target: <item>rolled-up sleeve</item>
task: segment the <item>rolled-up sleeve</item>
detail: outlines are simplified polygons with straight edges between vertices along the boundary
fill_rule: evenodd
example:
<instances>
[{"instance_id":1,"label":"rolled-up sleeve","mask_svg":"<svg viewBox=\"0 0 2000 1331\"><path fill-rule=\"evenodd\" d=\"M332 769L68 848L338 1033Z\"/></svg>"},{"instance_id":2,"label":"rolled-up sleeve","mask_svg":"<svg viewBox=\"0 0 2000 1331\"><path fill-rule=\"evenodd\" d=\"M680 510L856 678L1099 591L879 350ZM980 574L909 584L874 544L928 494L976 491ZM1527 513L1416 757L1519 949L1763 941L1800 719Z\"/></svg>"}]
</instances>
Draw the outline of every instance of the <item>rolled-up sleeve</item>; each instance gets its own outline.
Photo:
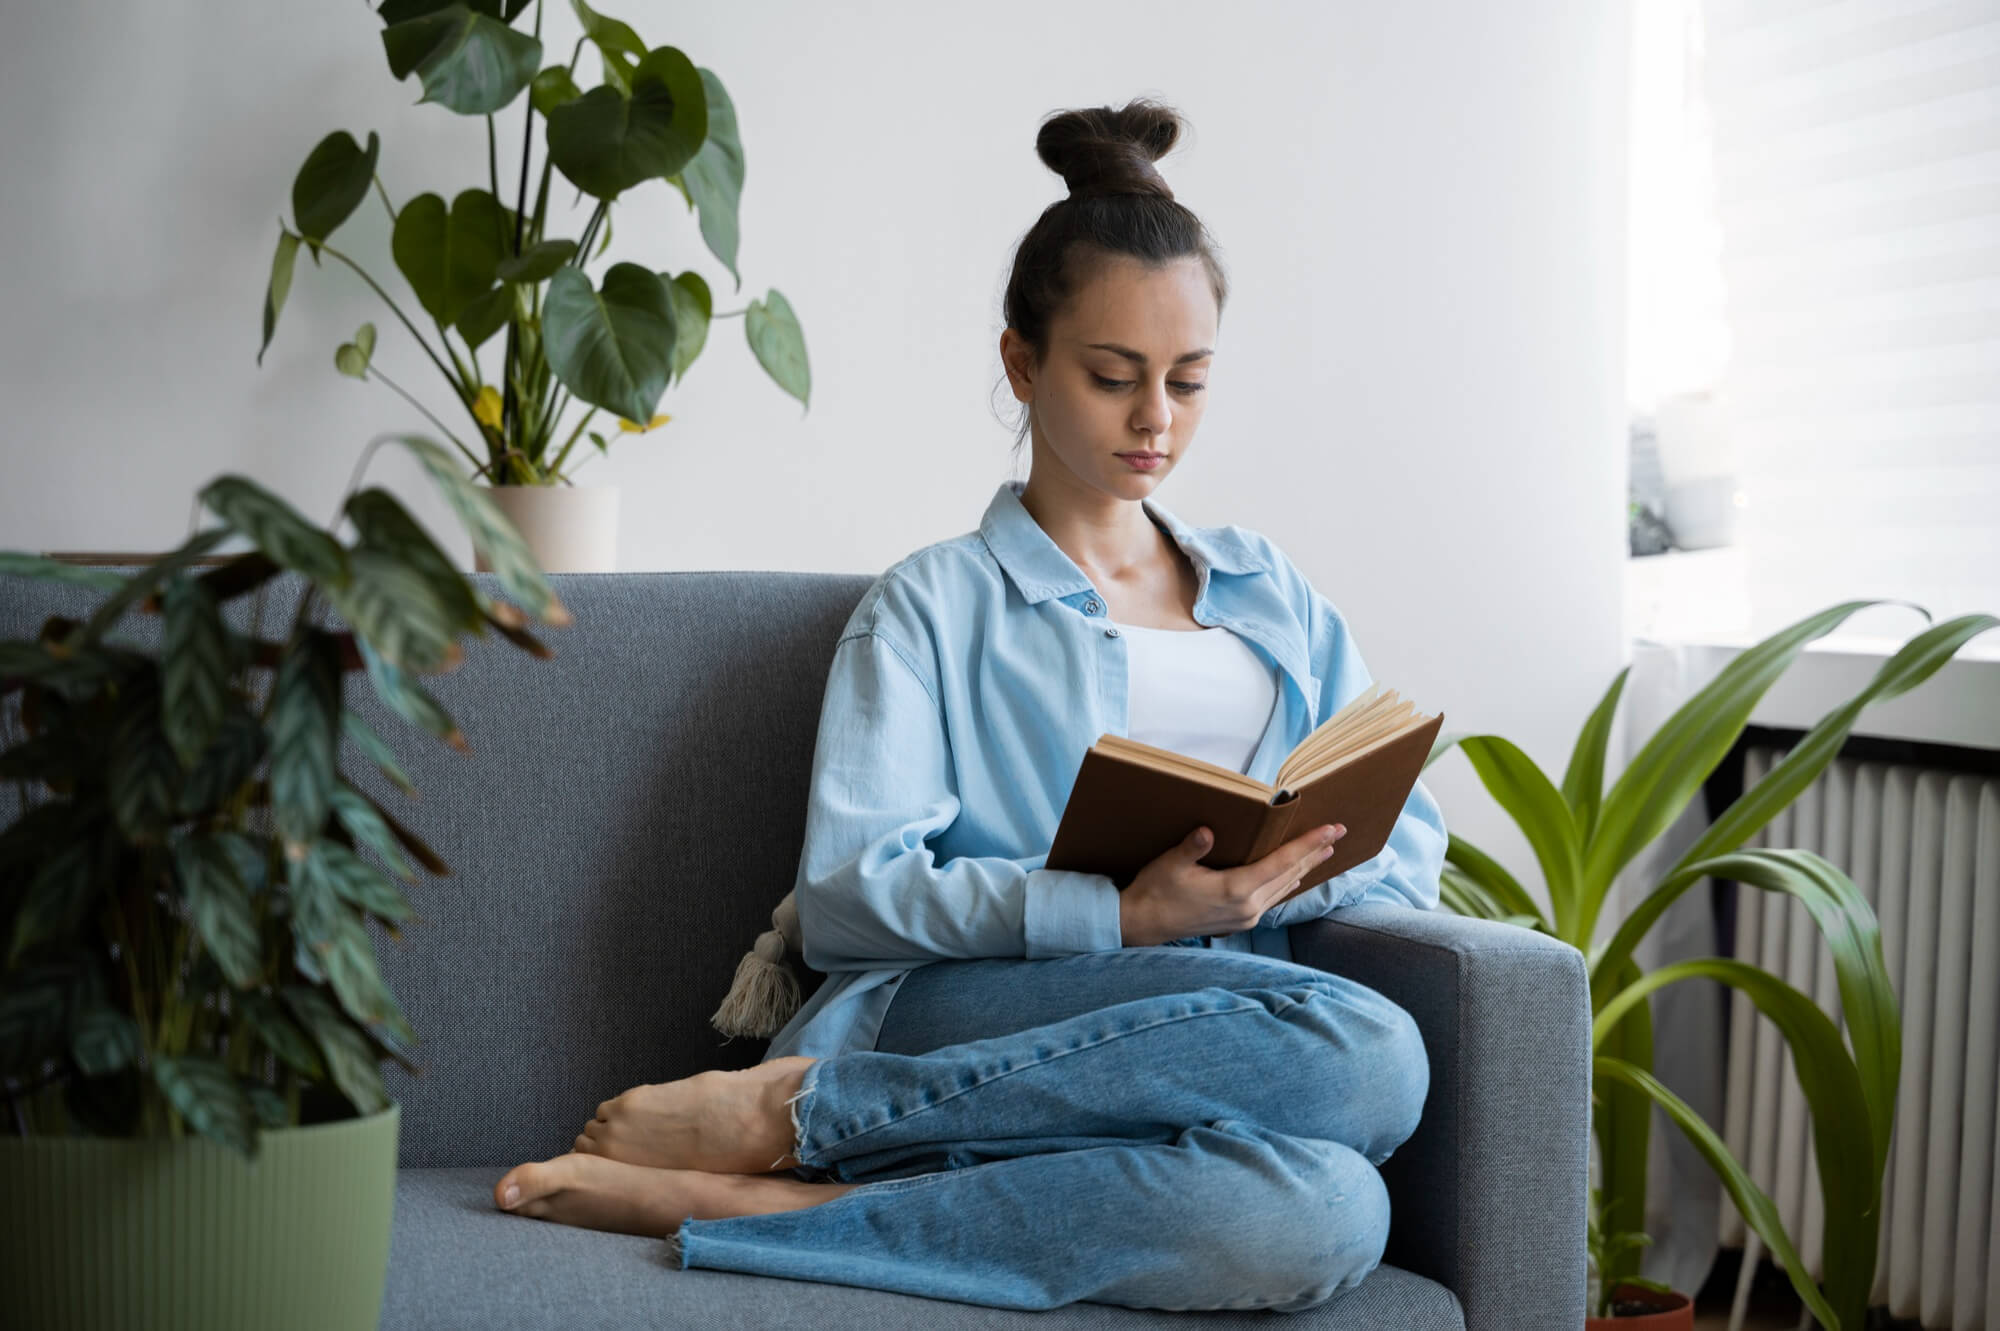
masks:
<instances>
[{"instance_id":1,"label":"rolled-up sleeve","mask_svg":"<svg viewBox=\"0 0 2000 1331\"><path fill-rule=\"evenodd\" d=\"M1280 927L1324 916L1339 908L1366 902L1394 904L1422 910L1436 909L1440 898L1440 874L1449 840L1440 806L1419 778L1412 789L1384 847L1375 856L1269 910L1260 918L1259 927ZM1309 618L1309 639L1314 670L1322 682L1315 728L1374 683L1342 615L1324 596L1314 590Z\"/></svg>"},{"instance_id":2,"label":"rolled-up sleeve","mask_svg":"<svg viewBox=\"0 0 2000 1331\"><path fill-rule=\"evenodd\" d=\"M957 819L960 803L943 713L908 650L877 630L849 633L837 644L825 691L812 766L803 849L794 888L805 964L820 972L885 969L953 958L1048 957L1119 948L1122 943L1118 891L1109 876L1031 867L1039 860L963 854L939 863L929 843Z\"/></svg>"}]
</instances>

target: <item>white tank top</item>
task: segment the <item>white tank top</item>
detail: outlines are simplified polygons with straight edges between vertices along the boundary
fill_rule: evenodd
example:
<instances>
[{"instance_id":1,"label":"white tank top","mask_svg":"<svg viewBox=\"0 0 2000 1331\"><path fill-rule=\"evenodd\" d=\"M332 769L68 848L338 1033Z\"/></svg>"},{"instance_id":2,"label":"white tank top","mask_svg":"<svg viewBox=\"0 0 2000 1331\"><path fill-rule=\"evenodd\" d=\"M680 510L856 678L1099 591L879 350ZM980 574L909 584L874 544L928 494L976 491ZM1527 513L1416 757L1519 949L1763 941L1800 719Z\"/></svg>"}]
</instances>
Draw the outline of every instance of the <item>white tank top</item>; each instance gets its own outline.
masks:
<instances>
[{"instance_id":1,"label":"white tank top","mask_svg":"<svg viewBox=\"0 0 2000 1331\"><path fill-rule=\"evenodd\" d=\"M1238 772L1246 771L1278 701L1276 674L1245 641L1224 627L1182 631L1118 624L1129 645L1129 738L1201 759Z\"/></svg>"}]
</instances>

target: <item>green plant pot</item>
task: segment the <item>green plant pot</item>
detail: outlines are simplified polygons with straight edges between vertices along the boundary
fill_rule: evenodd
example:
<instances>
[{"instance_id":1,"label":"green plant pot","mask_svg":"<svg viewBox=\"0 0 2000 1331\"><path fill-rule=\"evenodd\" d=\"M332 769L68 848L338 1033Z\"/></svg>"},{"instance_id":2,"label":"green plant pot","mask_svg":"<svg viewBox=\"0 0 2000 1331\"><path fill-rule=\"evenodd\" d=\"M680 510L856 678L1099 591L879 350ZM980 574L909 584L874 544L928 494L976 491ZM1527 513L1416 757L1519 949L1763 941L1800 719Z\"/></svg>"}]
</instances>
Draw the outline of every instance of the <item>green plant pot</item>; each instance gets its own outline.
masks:
<instances>
[{"instance_id":1,"label":"green plant pot","mask_svg":"<svg viewBox=\"0 0 2000 1331\"><path fill-rule=\"evenodd\" d=\"M399 1106L393 1103L375 1115L263 1131L256 1162L196 1135L176 1140L84 1137L0 1137L0 1325L66 1331L130 1328L151 1331L272 1331L373 1331L379 1321L391 1237L398 1148Z\"/></svg>"}]
</instances>

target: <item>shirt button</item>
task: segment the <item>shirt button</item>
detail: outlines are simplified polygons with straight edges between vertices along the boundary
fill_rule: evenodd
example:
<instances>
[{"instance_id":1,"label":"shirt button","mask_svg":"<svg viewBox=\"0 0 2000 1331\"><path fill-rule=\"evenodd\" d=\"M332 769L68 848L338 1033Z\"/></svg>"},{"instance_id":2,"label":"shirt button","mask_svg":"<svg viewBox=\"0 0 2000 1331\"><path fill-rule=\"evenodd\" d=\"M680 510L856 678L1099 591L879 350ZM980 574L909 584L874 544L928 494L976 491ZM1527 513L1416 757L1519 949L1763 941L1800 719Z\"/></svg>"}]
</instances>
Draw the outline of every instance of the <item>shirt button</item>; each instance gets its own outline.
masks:
<instances>
[{"instance_id":1,"label":"shirt button","mask_svg":"<svg viewBox=\"0 0 2000 1331\"><path fill-rule=\"evenodd\" d=\"M1100 607L1098 602L1094 599L1086 602L1084 609L1086 613L1093 614L1097 613Z\"/></svg>"},{"instance_id":2,"label":"shirt button","mask_svg":"<svg viewBox=\"0 0 2000 1331\"><path fill-rule=\"evenodd\" d=\"M1120 637L1120 630L1114 626L1105 630L1105 636L1112 638Z\"/></svg>"}]
</instances>

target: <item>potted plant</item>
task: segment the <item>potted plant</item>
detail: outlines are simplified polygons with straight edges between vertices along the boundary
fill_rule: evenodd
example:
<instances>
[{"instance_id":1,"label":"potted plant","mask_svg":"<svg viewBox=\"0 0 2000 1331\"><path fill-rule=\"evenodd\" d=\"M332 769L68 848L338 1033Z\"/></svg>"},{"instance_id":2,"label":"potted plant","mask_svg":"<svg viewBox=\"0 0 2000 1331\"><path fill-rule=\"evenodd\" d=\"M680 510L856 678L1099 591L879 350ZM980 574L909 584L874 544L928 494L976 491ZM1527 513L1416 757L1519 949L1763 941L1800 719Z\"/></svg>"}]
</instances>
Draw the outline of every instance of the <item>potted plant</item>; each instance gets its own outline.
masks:
<instances>
[{"instance_id":1,"label":"potted plant","mask_svg":"<svg viewBox=\"0 0 2000 1331\"><path fill-rule=\"evenodd\" d=\"M740 285L738 211L746 166L733 105L720 79L671 45L648 48L629 25L571 0L583 30L567 63L542 66L542 0L535 2L532 34L516 30L528 0L383 0L381 37L390 70L399 80L416 74L425 100L485 121L487 188L419 195L396 206L376 173L380 139L371 131L364 149L347 130L331 132L310 151L293 181L290 225L282 220L264 302L260 364L288 295L299 246L349 267L380 297L443 378L479 445L472 447L373 363L376 329L367 323L334 356L341 374L380 381L415 407L467 457L548 571L598 571L615 567L616 489L573 486L570 454L585 436L601 454L619 432L644 432L669 420L655 410L670 383L680 381L702 350L712 321L742 316L750 351L778 386L808 406L810 376L802 330L788 300L774 288L737 310L716 311L709 284L695 271L656 271L642 262L614 261L595 282L584 270L612 241L611 207L628 191L656 179L670 183L697 213L704 243ZM327 243L373 187L391 222L391 255L430 327L429 337L360 262ZM574 236L550 235L549 194L556 171L595 204ZM496 117L523 93L518 168L502 176ZM603 81L584 92L574 76L586 45L597 49ZM532 202L529 187L538 119L544 145ZM496 364L482 364L482 350L503 333ZM612 414L618 428L590 428L599 410Z\"/></svg>"},{"instance_id":2,"label":"potted plant","mask_svg":"<svg viewBox=\"0 0 2000 1331\"><path fill-rule=\"evenodd\" d=\"M1442 905L1463 914L1517 923L1568 941L1587 956L1593 1013L1593 1130L1603 1188L1593 1195L1592 1232L1615 1237L1594 1254L1601 1285L1615 1291L1636 1281L1646 1206L1646 1166L1651 1107L1657 1103L1706 1158L1748 1223L1781 1262L1808 1309L1830 1331L1861 1331L1875 1271L1880 1199L1901 1064L1899 1017L1874 913L1852 881L1826 859L1803 849L1739 848L1812 783L1840 749L1862 708L1913 689L2000 617L1975 613L1932 626L1905 643L1860 693L1822 718L1769 774L1735 801L1636 905L1616 918L1606 912L1615 878L1634 856L1673 824L1737 740L1757 702L1803 648L1876 600L1854 600L1812 614L1741 653L1658 729L1606 792L1603 756L1629 666L1621 671L1585 723L1559 788L1516 746L1498 735L1440 735L1425 767L1456 745L1464 751L1487 790L1521 828L1536 855L1551 905L1549 916L1508 871L1463 838L1451 835L1441 877ZM1700 976L1743 990L1788 1041L1809 1110L1825 1206L1824 1289L1811 1280L1772 1203L1702 1118L1654 1077L1649 994L1667 985ZM1709 875L1801 899L1828 944L1835 966L1846 1038L1811 998L1747 960L1717 957L1683 961L1645 974L1633 956L1638 943L1679 895Z\"/></svg>"},{"instance_id":3,"label":"potted plant","mask_svg":"<svg viewBox=\"0 0 2000 1331\"><path fill-rule=\"evenodd\" d=\"M395 936L412 911L396 879L450 870L390 812L341 775L341 739L412 795L391 747L342 701L357 671L390 709L464 750L464 736L418 680L462 661L461 634L492 629L536 656L552 655L524 626L569 619L516 533L440 443L403 436L521 608L492 599L456 569L399 503L379 487L350 492L340 510L357 534L347 546L244 476L222 475L199 494L216 523L135 573L0 552L0 574L76 582L105 595L87 618L50 617L33 640L0 641L0 811L0 883L0 1085L11 1109L0 1164L0 1324L14 1326L375 1327L385 1285L400 1116L378 1073L385 1056L409 1066L416 1035L377 971L369 918ZM280 637L253 616L247 633L229 623L222 607L289 570L304 578L295 616ZM112 635L132 610L159 616L158 646L146 649ZM198 561L232 535L251 547L198 572ZM333 610L345 626L317 623L316 602Z\"/></svg>"}]
</instances>

